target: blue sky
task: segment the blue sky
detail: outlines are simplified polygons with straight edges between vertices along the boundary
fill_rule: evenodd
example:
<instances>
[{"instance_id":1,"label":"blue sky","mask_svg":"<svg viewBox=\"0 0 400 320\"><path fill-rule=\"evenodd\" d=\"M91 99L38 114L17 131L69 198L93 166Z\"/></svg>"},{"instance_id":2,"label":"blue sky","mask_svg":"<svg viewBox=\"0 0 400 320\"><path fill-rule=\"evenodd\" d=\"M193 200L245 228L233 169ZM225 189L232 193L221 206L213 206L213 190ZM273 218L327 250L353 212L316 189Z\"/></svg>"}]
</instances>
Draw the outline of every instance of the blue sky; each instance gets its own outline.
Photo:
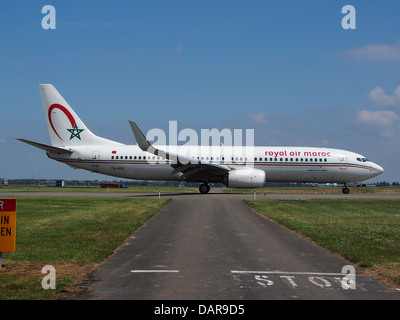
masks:
<instances>
[{"instance_id":1,"label":"blue sky","mask_svg":"<svg viewBox=\"0 0 400 320\"><path fill-rule=\"evenodd\" d=\"M178 120L178 129L193 128L200 133L201 129L255 129L255 145L318 146L340 148L360 153L386 168L377 181L400 181L400 40L399 1L372 1L307 0L297 1L221 1L73 1L69 0L21 1L4 1L0 15L0 174L1 178L77 179L97 179L103 176L73 169L51 160L41 151L14 139L18 137L46 143L50 143L38 88L38 83L53 83L93 133L127 144L136 143L127 120L135 120L145 132L156 127L168 131L169 120ZM56 8L56 30L42 29L42 7L49 4ZM356 8L356 30L342 29L342 7L349 4Z\"/></svg>"}]
</instances>

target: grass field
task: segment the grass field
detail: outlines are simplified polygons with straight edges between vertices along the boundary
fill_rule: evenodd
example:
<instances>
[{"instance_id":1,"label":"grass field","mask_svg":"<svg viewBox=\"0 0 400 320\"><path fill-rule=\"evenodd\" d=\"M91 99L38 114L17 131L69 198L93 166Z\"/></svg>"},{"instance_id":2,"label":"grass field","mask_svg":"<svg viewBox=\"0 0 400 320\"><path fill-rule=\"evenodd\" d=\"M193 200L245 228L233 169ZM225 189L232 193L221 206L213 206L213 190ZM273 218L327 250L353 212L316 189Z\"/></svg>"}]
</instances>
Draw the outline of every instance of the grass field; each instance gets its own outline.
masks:
<instances>
[{"instance_id":1,"label":"grass field","mask_svg":"<svg viewBox=\"0 0 400 320\"><path fill-rule=\"evenodd\" d=\"M400 200L316 200L302 201L244 200L247 204L257 212L264 215L282 225L299 233L325 248L364 268L370 273L380 277L391 285L400 287Z\"/></svg>"},{"instance_id":2,"label":"grass field","mask_svg":"<svg viewBox=\"0 0 400 320\"><path fill-rule=\"evenodd\" d=\"M159 191L162 193L193 193L198 188L191 187L187 187L181 189L177 187L155 186L130 186L127 188L101 188L98 186L88 186L84 187L78 186L69 186L61 188L59 187L32 186L31 186L4 186L0 187L0 191L13 192L17 192L21 191L28 192L83 192L106 193L110 192L115 193L158 193Z\"/></svg>"},{"instance_id":3,"label":"grass field","mask_svg":"<svg viewBox=\"0 0 400 320\"><path fill-rule=\"evenodd\" d=\"M254 193L255 190L257 194L278 194L282 193L293 194L342 194L342 187L264 187L266 188L248 189L241 189L239 188L235 189L227 188L223 191L226 193ZM400 194L400 188L394 187L349 187L350 191L350 194Z\"/></svg>"},{"instance_id":4,"label":"grass field","mask_svg":"<svg viewBox=\"0 0 400 320\"><path fill-rule=\"evenodd\" d=\"M22 197L17 199L17 218L16 251L12 253L3 253L3 267L0 271L0 300L9 299L56 299L62 297L67 291L71 290L71 286L83 276L92 270L114 252L123 242L149 219L158 213L167 204L168 200L141 199L77 198L38 198ZM53 265L56 270L56 290L43 290L41 283L42 279L45 275L40 272L45 265Z\"/></svg>"}]
</instances>

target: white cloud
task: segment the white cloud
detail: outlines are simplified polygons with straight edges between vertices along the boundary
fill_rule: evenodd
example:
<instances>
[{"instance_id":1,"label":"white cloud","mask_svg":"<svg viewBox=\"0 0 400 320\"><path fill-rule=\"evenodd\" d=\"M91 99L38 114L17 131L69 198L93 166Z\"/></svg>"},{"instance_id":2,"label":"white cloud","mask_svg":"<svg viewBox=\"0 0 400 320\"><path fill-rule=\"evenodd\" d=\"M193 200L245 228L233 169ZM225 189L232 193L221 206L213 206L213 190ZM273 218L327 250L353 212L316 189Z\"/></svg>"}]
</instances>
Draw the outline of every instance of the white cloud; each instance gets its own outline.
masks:
<instances>
[{"instance_id":1,"label":"white cloud","mask_svg":"<svg viewBox=\"0 0 400 320\"><path fill-rule=\"evenodd\" d=\"M260 111L259 113L247 113L246 116L252 120L258 123L263 124L267 122L266 116L265 116L264 112Z\"/></svg>"},{"instance_id":2,"label":"white cloud","mask_svg":"<svg viewBox=\"0 0 400 320\"><path fill-rule=\"evenodd\" d=\"M400 42L395 45L381 44L370 44L359 48L355 48L347 50L341 53L347 56L357 59L364 60L400 60Z\"/></svg>"},{"instance_id":3,"label":"white cloud","mask_svg":"<svg viewBox=\"0 0 400 320\"><path fill-rule=\"evenodd\" d=\"M182 45L178 45L174 50L175 54L178 55L182 54L183 50L183 46Z\"/></svg>"},{"instance_id":4,"label":"white cloud","mask_svg":"<svg viewBox=\"0 0 400 320\"><path fill-rule=\"evenodd\" d=\"M381 87L377 87L369 92L367 96L372 101L377 105L380 107L399 108L400 106L400 86L398 86L394 91L394 95L386 95L384 91Z\"/></svg>"},{"instance_id":5,"label":"white cloud","mask_svg":"<svg viewBox=\"0 0 400 320\"><path fill-rule=\"evenodd\" d=\"M356 121L360 124L382 136L389 137L393 136L393 126L394 122L400 120L400 118L395 112L391 111L370 111L364 110L357 113Z\"/></svg>"}]
</instances>

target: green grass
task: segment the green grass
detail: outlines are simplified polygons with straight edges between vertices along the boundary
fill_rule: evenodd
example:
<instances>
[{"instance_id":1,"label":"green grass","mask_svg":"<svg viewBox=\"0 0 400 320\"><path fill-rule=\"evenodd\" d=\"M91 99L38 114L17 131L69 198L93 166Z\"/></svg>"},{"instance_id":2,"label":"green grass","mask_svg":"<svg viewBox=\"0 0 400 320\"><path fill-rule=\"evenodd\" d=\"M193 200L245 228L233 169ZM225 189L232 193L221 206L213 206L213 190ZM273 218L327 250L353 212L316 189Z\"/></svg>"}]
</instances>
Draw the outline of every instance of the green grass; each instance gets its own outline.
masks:
<instances>
[{"instance_id":1,"label":"green grass","mask_svg":"<svg viewBox=\"0 0 400 320\"><path fill-rule=\"evenodd\" d=\"M159 191L162 193L192 193L198 188L189 187L183 188L163 186L130 186L127 188L100 188L100 186L88 186L84 187L78 186L67 186L62 188L58 187L32 186L0 186L0 191L11 192L22 192L20 191L29 192L83 192L106 193L110 192L115 193L158 193Z\"/></svg>"},{"instance_id":2,"label":"green grass","mask_svg":"<svg viewBox=\"0 0 400 320\"><path fill-rule=\"evenodd\" d=\"M262 188L258 188L254 189L250 188L246 189L236 188L227 188L223 191L226 193L249 193L253 194L255 190L257 194L278 194L282 193L289 194L342 194L342 187L266 187ZM394 187L349 187L350 191L350 194L400 194L400 188Z\"/></svg>"},{"instance_id":3,"label":"green grass","mask_svg":"<svg viewBox=\"0 0 400 320\"><path fill-rule=\"evenodd\" d=\"M339 254L346 259L362 267L368 268L382 276L392 284L400 286L400 200L320 200L298 201L244 200L251 208L284 226L299 233L331 251Z\"/></svg>"},{"instance_id":4,"label":"green grass","mask_svg":"<svg viewBox=\"0 0 400 320\"><path fill-rule=\"evenodd\" d=\"M22 197L17 199L17 218L16 249L15 253L3 253L3 264L4 268L0 269L0 299L56 299L81 277L108 257L132 234L148 220L159 212L170 200L141 199L137 198L130 199L88 198L38 198ZM46 264L53 265L56 269L57 290L42 290L41 280L45 275L40 273L42 268Z\"/></svg>"}]
</instances>

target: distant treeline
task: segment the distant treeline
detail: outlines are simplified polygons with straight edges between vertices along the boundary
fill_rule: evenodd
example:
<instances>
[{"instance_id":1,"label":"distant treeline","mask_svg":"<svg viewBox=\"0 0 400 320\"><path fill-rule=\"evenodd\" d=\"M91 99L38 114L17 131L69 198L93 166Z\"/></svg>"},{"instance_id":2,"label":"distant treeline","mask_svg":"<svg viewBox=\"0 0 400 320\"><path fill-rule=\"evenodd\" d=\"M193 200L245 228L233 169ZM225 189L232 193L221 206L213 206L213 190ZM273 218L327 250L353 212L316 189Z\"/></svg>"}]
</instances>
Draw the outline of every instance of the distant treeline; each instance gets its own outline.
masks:
<instances>
[{"instance_id":1,"label":"distant treeline","mask_svg":"<svg viewBox=\"0 0 400 320\"><path fill-rule=\"evenodd\" d=\"M7 180L0 178L0 186L5 185L29 185L46 186L57 180L61 180L65 181L65 186L99 186L103 183L116 183L125 184L129 186L153 186L151 185L177 187L180 185L188 187L198 187L199 183L193 183L173 181L158 181L136 180L75 180L53 179L9 179ZM267 187L293 187L326 186L323 184L301 183L282 183L268 182L264 184ZM393 182L391 183L384 181L383 182L367 183L354 183L353 186L365 186L388 187L400 187L400 182ZM219 187L223 187L223 184L213 184L213 186Z\"/></svg>"}]
</instances>

